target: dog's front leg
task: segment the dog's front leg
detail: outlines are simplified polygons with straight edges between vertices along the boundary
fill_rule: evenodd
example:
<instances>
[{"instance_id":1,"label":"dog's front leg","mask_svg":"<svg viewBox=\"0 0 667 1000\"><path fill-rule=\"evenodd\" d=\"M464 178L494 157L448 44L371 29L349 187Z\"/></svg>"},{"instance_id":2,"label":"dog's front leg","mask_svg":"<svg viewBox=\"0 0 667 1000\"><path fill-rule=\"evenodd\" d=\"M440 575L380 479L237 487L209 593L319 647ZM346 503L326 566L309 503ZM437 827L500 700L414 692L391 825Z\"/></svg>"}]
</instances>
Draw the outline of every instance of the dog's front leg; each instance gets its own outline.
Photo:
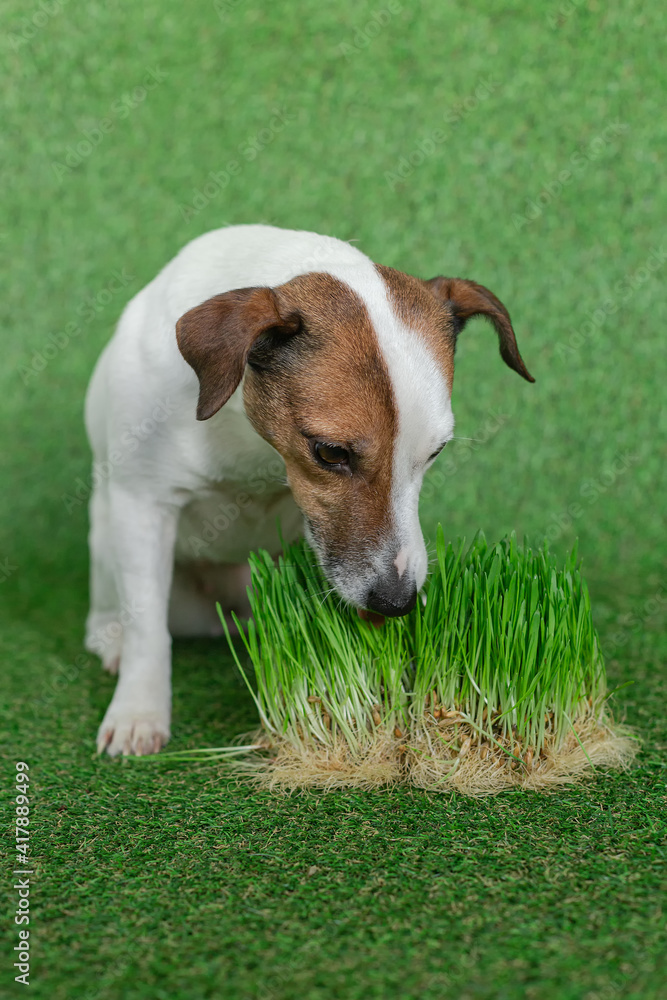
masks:
<instances>
[{"instance_id":1,"label":"dog's front leg","mask_svg":"<svg viewBox=\"0 0 667 1000\"><path fill-rule=\"evenodd\" d=\"M179 508L150 496L138 494L116 484L110 484L110 514L111 548L123 630L118 682L114 695L98 732L97 743L98 753L143 755L156 752L169 740L171 704L171 640L167 626L167 613L173 565L173 556Z\"/></svg>"}]
</instances>

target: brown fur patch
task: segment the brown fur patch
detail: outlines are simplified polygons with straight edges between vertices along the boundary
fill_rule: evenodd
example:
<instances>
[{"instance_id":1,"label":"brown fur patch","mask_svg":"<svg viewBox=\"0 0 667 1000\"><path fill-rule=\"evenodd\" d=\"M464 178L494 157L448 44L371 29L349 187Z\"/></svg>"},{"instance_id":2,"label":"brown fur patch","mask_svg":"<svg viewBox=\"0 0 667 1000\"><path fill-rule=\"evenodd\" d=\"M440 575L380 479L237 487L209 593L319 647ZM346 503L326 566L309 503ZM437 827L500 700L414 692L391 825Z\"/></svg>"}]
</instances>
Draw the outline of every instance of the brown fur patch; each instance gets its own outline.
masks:
<instances>
[{"instance_id":1,"label":"brown fur patch","mask_svg":"<svg viewBox=\"0 0 667 1000\"><path fill-rule=\"evenodd\" d=\"M454 370L454 353L458 333L472 316L484 316L493 324L498 336L501 356L507 365L529 382L535 381L527 370L519 352L509 314L502 302L487 288L467 279L438 277L425 281L384 266L375 265L388 287L394 307L400 317L407 325L421 333L428 342L444 373L451 393Z\"/></svg>"},{"instance_id":2,"label":"brown fur patch","mask_svg":"<svg viewBox=\"0 0 667 1000\"><path fill-rule=\"evenodd\" d=\"M468 319L475 316L484 316L491 322L497 333L501 357L506 364L529 382L536 381L527 369L520 354L509 314L503 303L486 287L468 279L439 277L423 282L440 301L447 304L459 331L464 327Z\"/></svg>"},{"instance_id":3,"label":"brown fur patch","mask_svg":"<svg viewBox=\"0 0 667 1000\"><path fill-rule=\"evenodd\" d=\"M230 397L241 381L250 349L262 332L270 328L279 329L287 336L295 331L298 325L296 318L290 315L280 316L272 289L263 287L250 287L230 291L214 297L190 310L179 319L176 325L177 344L183 356L197 374L200 384L197 418L201 420L208 419L218 411Z\"/></svg>"},{"instance_id":4,"label":"brown fur patch","mask_svg":"<svg viewBox=\"0 0 667 1000\"><path fill-rule=\"evenodd\" d=\"M387 286L392 304L400 320L408 327L421 335L428 345L440 367L451 394L454 372L454 355L456 339L455 327L450 310L440 301L433 294L422 280L392 268L381 265L374 265Z\"/></svg>"},{"instance_id":5,"label":"brown fur patch","mask_svg":"<svg viewBox=\"0 0 667 1000\"><path fill-rule=\"evenodd\" d=\"M295 498L327 553L336 559L344 555L347 562L362 561L369 545L386 539L390 526L393 450L397 418L391 382L368 313L361 299L345 284L327 273L308 273L273 289L280 315L299 315L302 327L284 352L279 345L263 353L259 369L253 367L252 353L244 385L245 409L255 429L279 451L286 463L289 483ZM350 473L320 468L312 454L310 438L349 448L355 455Z\"/></svg>"}]
</instances>

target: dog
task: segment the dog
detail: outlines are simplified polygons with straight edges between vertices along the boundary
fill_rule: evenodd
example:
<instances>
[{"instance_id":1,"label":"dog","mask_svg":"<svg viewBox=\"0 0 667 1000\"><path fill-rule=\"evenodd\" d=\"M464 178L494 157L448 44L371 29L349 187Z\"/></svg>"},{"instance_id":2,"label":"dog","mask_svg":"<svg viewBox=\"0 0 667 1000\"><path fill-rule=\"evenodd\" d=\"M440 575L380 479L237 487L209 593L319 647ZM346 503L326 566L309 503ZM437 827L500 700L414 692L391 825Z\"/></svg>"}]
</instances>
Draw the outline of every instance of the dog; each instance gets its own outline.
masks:
<instances>
[{"instance_id":1,"label":"dog","mask_svg":"<svg viewBox=\"0 0 667 1000\"><path fill-rule=\"evenodd\" d=\"M401 616L412 610L427 573L427 555L417 512L423 475L454 433L451 399L456 339L470 317L484 316L495 326L503 361L530 383L506 307L486 288L467 279L436 277L426 281L375 263L349 243L316 234L261 225L239 225L216 230L194 239L128 304L91 377L84 415L93 457L93 490L90 502L91 605L86 625L86 649L99 654L107 671L118 672L117 687L97 734L98 753L143 755L156 752L169 740L171 707L171 636L221 634L214 601L247 615L248 553L259 546L275 553L304 532L331 586L343 600L372 615Z\"/></svg>"}]
</instances>

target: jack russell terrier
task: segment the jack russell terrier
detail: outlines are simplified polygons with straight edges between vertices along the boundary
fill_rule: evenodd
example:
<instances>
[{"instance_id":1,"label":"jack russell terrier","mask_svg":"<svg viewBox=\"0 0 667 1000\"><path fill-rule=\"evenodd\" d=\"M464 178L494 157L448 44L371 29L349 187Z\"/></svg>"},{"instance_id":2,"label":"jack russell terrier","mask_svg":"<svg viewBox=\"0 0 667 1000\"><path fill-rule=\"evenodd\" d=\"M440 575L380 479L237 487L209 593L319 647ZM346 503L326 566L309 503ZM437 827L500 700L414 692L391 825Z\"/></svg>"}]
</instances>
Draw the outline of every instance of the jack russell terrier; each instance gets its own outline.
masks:
<instances>
[{"instance_id":1,"label":"jack russell terrier","mask_svg":"<svg viewBox=\"0 0 667 1000\"><path fill-rule=\"evenodd\" d=\"M276 554L281 548L277 522L287 543L304 531L330 584L346 602L383 616L401 616L412 610L427 573L427 555L417 512L423 475L453 434L451 399L456 337L470 317L486 316L497 330L503 361L530 382L505 306L486 288L466 279L438 277L426 281L375 263L348 243L318 234L246 224L213 231L192 241L129 303L92 376L86 399L86 426L95 461L90 509L91 603L85 647L101 656L105 668L119 674L115 693L98 731L97 748L112 755L156 753L169 739L171 704L171 636L221 634L214 601L247 614L248 552L261 546Z\"/></svg>"}]
</instances>

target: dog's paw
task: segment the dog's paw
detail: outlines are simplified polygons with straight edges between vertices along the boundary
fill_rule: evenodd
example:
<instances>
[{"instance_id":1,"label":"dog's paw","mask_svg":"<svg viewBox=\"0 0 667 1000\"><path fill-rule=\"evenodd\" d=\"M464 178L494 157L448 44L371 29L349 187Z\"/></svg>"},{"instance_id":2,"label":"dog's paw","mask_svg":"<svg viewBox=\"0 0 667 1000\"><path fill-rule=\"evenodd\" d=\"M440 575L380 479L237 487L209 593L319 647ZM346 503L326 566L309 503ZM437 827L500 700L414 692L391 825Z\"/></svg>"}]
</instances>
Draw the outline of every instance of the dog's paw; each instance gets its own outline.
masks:
<instances>
[{"instance_id":1,"label":"dog's paw","mask_svg":"<svg viewBox=\"0 0 667 1000\"><path fill-rule=\"evenodd\" d=\"M157 711L140 712L132 709L122 710L110 706L99 729L97 739L97 750L100 754L106 751L110 756L125 755L139 756L157 753L170 739L169 719L167 714Z\"/></svg>"}]
</instances>

